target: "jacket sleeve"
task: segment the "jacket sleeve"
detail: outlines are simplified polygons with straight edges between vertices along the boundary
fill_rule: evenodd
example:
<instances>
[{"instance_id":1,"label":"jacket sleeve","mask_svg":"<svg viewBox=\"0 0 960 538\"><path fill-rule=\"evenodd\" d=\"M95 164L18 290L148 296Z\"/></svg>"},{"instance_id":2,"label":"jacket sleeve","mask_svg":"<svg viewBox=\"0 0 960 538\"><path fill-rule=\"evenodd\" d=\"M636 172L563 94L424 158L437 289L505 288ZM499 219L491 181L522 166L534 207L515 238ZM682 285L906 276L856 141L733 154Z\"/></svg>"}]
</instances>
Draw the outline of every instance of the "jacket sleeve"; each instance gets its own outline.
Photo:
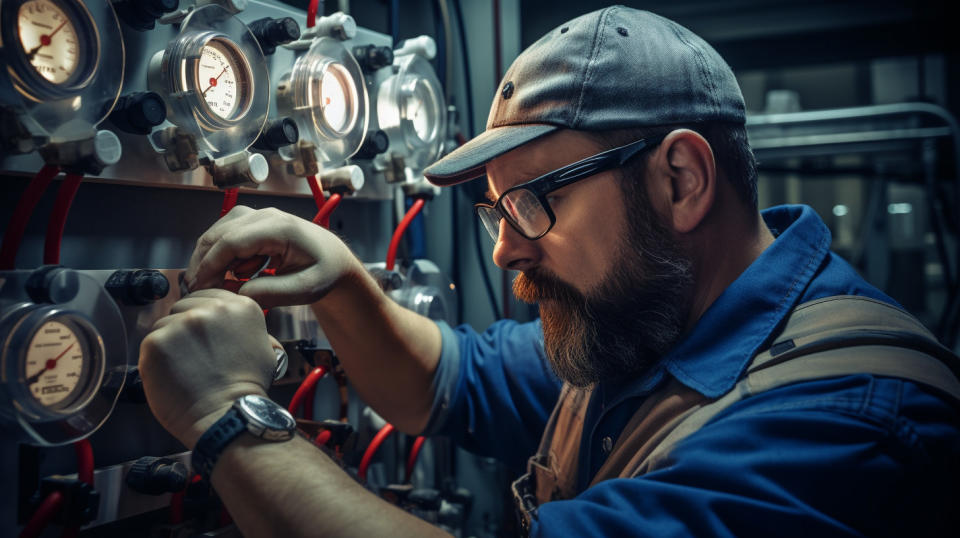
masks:
<instances>
[{"instance_id":1,"label":"jacket sleeve","mask_svg":"<svg viewBox=\"0 0 960 538\"><path fill-rule=\"evenodd\" d=\"M441 358L433 381L434 401L430 419L424 435L448 435L462 447L477 454L497 458L515 472L522 470L528 457L535 452L547 420L558 398L561 384L549 368L543 352L542 333L539 321L522 323L506 320L494 324L481 335L465 324L453 329L439 321L443 340Z\"/></svg>"}]
</instances>

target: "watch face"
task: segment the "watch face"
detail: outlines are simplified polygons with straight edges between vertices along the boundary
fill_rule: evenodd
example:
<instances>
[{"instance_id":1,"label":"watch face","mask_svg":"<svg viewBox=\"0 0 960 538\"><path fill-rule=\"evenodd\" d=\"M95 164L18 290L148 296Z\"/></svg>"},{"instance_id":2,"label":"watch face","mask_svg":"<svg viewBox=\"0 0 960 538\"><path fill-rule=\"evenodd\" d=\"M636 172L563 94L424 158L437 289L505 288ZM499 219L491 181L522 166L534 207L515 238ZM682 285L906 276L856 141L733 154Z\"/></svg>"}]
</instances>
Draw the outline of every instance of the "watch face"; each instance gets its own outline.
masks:
<instances>
[{"instance_id":1,"label":"watch face","mask_svg":"<svg viewBox=\"0 0 960 538\"><path fill-rule=\"evenodd\" d=\"M249 395L240 399L239 402L241 409L248 417L259 422L266 428L267 432L271 431L292 432L296 426L295 420L286 409L269 399L255 395Z\"/></svg>"}]
</instances>

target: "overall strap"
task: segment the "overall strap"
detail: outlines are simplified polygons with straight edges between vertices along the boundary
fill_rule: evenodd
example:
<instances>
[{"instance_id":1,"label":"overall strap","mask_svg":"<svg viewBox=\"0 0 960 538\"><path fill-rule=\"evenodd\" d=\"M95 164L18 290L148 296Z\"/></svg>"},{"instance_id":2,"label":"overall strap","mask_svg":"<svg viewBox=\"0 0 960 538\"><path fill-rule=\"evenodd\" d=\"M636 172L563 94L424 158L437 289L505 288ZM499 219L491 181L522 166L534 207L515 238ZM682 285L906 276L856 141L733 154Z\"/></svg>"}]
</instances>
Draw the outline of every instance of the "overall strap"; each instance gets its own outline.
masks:
<instances>
[{"instance_id":1,"label":"overall strap","mask_svg":"<svg viewBox=\"0 0 960 538\"><path fill-rule=\"evenodd\" d=\"M951 352L939 344L927 329L909 314L889 304L859 296L836 296L805 303L795 309L777 340L770 349L757 355L748 367L746 376L726 395L687 414L662 441L628 476L637 476L667 465L671 452L679 443L732 405L752 395L793 383L858 374L868 374L904 379L936 389L960 403L960 360Z\"/></svg>"}]
</instances>

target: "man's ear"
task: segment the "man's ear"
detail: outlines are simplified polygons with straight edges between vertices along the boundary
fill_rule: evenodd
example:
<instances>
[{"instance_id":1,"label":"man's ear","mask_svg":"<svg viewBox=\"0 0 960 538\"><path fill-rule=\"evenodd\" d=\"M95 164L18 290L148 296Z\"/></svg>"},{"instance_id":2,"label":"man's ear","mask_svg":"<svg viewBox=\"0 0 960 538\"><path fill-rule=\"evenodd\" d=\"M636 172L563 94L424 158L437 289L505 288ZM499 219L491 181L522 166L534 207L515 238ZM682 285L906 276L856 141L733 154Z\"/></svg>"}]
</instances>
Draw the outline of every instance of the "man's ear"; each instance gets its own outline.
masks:
<instances>
[{"instance_id":1,"label":"man's ear","mask_svg":"<svg viewBox=\"0 0 960 538\"><path fill-rule=\"evenodd\" d=\"M688 129L679 129L672 132L663 140L654 160L656 176L659 180L651 184L651 188L660 192L652 193L652 199L659 201L662 214L666 223L677 233L689 233L698 227L712 208L716 195L717 172L714 158L710 145L700 134Z\"/></svg>"}]
</instances>

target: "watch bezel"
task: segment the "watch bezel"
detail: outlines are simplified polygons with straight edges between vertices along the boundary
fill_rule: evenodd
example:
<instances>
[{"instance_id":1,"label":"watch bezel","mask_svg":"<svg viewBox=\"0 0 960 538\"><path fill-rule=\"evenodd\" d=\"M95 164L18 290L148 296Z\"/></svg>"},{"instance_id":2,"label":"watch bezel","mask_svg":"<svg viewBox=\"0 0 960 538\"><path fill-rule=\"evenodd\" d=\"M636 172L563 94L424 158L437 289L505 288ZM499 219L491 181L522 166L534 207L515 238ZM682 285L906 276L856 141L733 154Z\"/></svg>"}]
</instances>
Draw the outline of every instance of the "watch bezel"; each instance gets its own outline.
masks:
<instances>
[{"instance_id":1,"label":"watch bezel","mask_svg":"<svg viewBox=\"0 0 960 538\"><path fill-rule=\"evenodd\" d=\"M258 395L246 395L236 400L234 406L244 418L248 432L259 438L274 441L281 441L290 439L294 436L296 429L296 421L288 411L268 398ZM265 414L267 408L280 419L275 422L270 420Z\"/></svg>"}]
</instances>

